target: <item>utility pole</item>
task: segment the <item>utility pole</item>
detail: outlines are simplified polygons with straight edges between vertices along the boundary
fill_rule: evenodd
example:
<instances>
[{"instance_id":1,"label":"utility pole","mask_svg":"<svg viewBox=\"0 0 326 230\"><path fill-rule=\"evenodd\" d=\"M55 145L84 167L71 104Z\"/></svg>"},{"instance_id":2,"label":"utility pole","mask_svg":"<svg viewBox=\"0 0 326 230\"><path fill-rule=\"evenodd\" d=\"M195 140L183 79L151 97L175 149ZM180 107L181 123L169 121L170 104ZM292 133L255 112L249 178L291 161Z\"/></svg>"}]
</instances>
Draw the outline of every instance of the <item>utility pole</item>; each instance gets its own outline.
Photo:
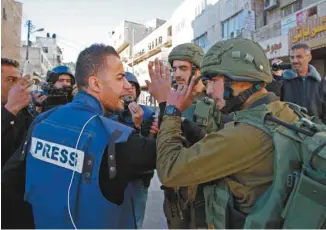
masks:
<instances>
[{"instance_id":1,"label":"utility pole","mask_svg":"<svg viewBox=\"0 0 326 230\"><path fill-rule=\"evenodd\" d=\"M32 24L31 20L28 20L26 24L28 29L27 36L27 40L26 55L26 60L30 59L29 58L29 50L30 40L30 36L32 28Z\"/></svg>"},{"instance_id":2,"label":"utility pole","mask_svg":"<svg viewBox=\"0 0 326 230\"><path fill-rule=\"evenodd\" d=\"M30 59L29 58L29 53L30 39L30 35L35 32L39 32L44 31L44 28L41 28L33 31L31 30L35 28L36 27L32 24L31 20L28 20L26 23L28 29L27 36L27 40L26 55L26 60Z\"/></svg>"}]
</instances>

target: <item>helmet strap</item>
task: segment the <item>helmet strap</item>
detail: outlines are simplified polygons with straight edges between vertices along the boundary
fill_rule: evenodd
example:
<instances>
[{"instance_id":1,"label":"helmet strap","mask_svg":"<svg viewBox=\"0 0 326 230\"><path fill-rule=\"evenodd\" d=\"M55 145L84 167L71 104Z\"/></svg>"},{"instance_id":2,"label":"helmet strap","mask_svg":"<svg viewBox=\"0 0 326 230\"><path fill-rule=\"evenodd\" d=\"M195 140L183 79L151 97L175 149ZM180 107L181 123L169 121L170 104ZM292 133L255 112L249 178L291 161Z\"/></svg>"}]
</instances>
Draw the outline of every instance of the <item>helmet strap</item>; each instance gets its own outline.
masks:
<instances>
[{"instance_id":1,"label":"helmet strap","mask_svg":"<svg viewBox=\"0 0 326 230\"><path fill-rule=\"evenodd\" d=\"M226 103L224 107L221 110L221 112L227 114L236 111L240 110L240 109L244 102L248 100L249 97L261 89L264 86L261 83L255 84L250 88L242 92L237 96L232 96L233 89L232 88L229 82L226 82L225 87L224 98Z\"/></svg>"}]
</instances>

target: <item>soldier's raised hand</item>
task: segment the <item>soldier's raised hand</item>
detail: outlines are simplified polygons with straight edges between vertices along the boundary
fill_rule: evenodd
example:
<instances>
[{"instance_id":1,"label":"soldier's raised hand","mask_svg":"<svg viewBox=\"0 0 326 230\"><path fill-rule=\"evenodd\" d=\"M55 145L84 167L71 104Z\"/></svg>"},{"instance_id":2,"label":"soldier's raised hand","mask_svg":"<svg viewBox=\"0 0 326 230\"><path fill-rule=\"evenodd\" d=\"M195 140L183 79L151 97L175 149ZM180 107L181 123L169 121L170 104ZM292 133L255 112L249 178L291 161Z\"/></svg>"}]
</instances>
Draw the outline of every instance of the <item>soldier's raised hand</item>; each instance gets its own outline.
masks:
<instances>
[{"instance_id":1,"label":"soldier's raised hand","mask_svg":"<svg viewBox=\"0 0 326 230\"><path fill-rule=\"evenodd\" d=\"M149 62L148 67L149 74L150 76L151 82L147 81L145 81L147 85L149 92L159 103L168 101L167 100L167 98L171 88L170 76L170 72L167 66L164 66L162 62L155 58L155 62ZM152 69L155 64L155 70Z\"/></svg>"}]
</instances>

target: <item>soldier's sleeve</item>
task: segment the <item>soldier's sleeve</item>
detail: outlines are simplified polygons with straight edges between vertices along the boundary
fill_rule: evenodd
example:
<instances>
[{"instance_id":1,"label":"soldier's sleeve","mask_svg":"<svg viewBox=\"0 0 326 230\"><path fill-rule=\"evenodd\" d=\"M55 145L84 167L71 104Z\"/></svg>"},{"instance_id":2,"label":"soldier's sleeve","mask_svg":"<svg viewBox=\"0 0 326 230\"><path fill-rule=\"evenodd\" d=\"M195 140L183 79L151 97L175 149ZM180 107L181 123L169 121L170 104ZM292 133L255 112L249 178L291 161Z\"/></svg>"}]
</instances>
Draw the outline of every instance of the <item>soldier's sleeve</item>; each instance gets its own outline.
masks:
<instances>
[{"instance_id":1,"label":"soldier's sleeve","mask_svg":"<svg viewBox=\"0 0 326 230\"><path fill-rule=\"evenodd\" d=\"M244 124L240 124L234 127L225 129L209 134L204 138L189 148L183 147L183 138L181 135L181 119L178 117L170 117L164 116L161 128L158 134L157 143L157 161L156 163L158 175L162 183L168 187L176 187L194 185L222 178L240 171L251 167L262 160L268 154L272 151L272 140L266 133L252 126Z\"/></svg>"}]
</instances>

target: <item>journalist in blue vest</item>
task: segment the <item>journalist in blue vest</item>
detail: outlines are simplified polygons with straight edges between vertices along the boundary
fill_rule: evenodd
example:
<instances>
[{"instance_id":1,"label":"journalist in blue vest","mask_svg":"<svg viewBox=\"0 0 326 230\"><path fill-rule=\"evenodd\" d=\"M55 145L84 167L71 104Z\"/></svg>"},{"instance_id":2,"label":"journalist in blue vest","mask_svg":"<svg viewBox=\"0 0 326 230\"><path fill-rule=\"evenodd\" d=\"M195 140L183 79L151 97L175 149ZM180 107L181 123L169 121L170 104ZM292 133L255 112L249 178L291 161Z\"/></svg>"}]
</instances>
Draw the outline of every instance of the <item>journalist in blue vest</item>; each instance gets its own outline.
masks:
<instances>
[{"instance_id":1,"label":"journalist in blue vest","mask_svg":"<svg viewBox=\"0 0 326 230\"><path fill-rule=\"evenodd\" d=\"M143 136L147 136L152 135L155 131L158 132L158 127L154 128L155 124L158 126L157 122L154 121L155 115L151 109L144 105L138 105L137 100L140 94L140 86L137 79L135 75L129 72L126 72L126 79L132 85L126 91L124 99L125 103L124 105L125 107L123 111L116 113L111 113L108 117L121 123L140 131ZM135 191L133 195L134 201L135 213L137 228L142 228L143 220L144 220L146 204L148 195L148 188L150 184L151 179L153 178L154 172L153 170L149 170L141 173L140 175L135 175L136 178L141 176L141 179L136 179L130 183ZM152 133L152 134L146 131L152 130Z\"/></svg>"},{"instance_id":2,"label":"journalist in blue vest","mask_svg":"<svg viewBox=\"0 0 326 230\"><path fill-rule=\"evenodd\" d=\"M22 154L22 158L26 157L26 179L25 200L32 204L35 228L107 228L136 228L134 211L133 188L130 183L138 174L155 168L156 150L155 140L146 139L135 132L133 128L121 124L103 116L110 111L122 111L124 107L123 97L125 93L131 86L127 80L119 56L113 47L98 44L94 44L81 52L77 58L75 78L79 91L71 103L55 108L38 116L29 131Z\"/></svg>"}]
</instances>

